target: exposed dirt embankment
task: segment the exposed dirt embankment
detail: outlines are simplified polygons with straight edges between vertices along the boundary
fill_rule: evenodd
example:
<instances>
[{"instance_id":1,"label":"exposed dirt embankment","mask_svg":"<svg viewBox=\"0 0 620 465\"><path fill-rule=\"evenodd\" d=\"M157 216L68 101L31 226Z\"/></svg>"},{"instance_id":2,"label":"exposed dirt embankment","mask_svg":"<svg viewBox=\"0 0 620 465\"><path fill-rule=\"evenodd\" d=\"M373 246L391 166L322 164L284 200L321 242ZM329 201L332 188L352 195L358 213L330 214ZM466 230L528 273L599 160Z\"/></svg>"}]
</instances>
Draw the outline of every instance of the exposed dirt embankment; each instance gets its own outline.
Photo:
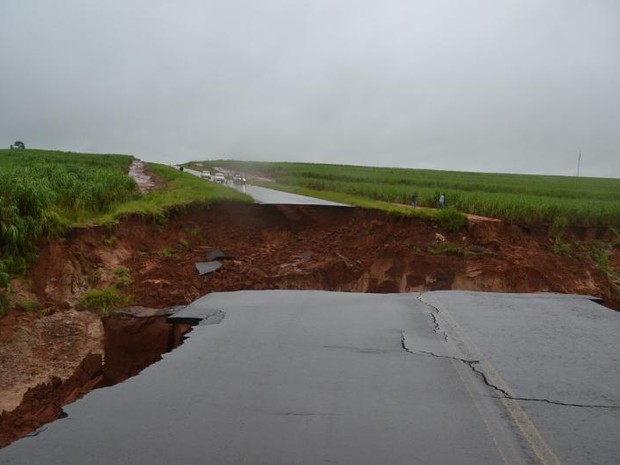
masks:
<instances>
[{"instance_id":1,"label":"exposed dirt embankment","mask_svg":"<svg viewBox=\"0 0 620 465\"><path fill-rule=\"evenodd\" d=\"M494 222L475 222L468 231L449 233L426 221L359 209L300 206L218 205L206 208L190 208L176 213L166 222L147 221L139 217L128 218L113 229L95 228L74 230L65 240L42 243L39 263L33 269L31 276L36 294L49 306L70 308L88 287L103 287L114 281L115 269L121 266L130 268L132 282L126 289L140 305L157 308L188 303L207 292L247 289L314 289L367 292L399 292L444 289L459 289L510 292L534 292L543 291L589 294L603 297L610 306L618 306L605 276L591 260L555 254L546 229L526 230L517 226ZM199 277L194 262L203 261L209 252L219 248L231 256L216 273Z\"/></svg>"},{"instance_id":2,"label":"exposed dirt embankment","mask_svg":"<svg viewBox=\"0 0 620 465\"><path fill-rule=\"evenodd\" d=\"M468 231L447 232L427 221L359 209L308 206L226 205L180 209L164 221L131 216L114 227L77 228L63 239L42 241L38 263L31 269L32 292L44 306L57 310L50 316L14 313L0 319L2 379L1 394L6 411L16 407L27 388L32 388L17 411L0 418L0 445L38 426L40 417L57 418L63 405L94 387L113 384L133 375L180 343L185 328L174 328L161 317L140 318L119 316L102 321L90 314L71 310L86 290L115 284L133 297L136 304L154 309L186 304L209 292L249 289L312 289L365 292L398 292L451 289L511 292L553 292L587 294L602 297L608 306L619 309L620 303L604 275L590 258L556 254L546 228L529 230L499 222L473 221ZM229 256L217 272L200 277L194 265L218 248ZM570 233L578 240L602 238L603 231L576 230ZM613 262L620 262L617 250Z\"/></svg>"}]
</instances>

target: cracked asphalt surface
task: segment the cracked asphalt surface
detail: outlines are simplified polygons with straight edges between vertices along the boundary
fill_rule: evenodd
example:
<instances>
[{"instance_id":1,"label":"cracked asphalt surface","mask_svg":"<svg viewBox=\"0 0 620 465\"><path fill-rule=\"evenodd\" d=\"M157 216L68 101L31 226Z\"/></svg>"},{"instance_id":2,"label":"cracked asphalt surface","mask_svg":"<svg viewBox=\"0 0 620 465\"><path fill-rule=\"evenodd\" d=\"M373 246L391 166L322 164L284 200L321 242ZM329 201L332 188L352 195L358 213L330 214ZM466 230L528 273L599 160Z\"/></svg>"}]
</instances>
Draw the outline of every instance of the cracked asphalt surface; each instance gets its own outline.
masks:
<instances>
[{"instance_id":1,"label":"cracked asphalt surface","mask_svg":"<svg viewBox=\"0 0 620 465\"><path fill-rule=\"evenodd\" d=\"M123 384L95 391L65 408L67 417L46 426L44 430L0 450L0 464L95 464L122 463L143 464L247 463L436 464L563 464L615 463L620 454L617 432L620 428L620 315L580 296L475 293L451 291L386 295L297 291L243 291L207 295L172 317L198 323L183 345Z\"/></svg>"}]
</instances>

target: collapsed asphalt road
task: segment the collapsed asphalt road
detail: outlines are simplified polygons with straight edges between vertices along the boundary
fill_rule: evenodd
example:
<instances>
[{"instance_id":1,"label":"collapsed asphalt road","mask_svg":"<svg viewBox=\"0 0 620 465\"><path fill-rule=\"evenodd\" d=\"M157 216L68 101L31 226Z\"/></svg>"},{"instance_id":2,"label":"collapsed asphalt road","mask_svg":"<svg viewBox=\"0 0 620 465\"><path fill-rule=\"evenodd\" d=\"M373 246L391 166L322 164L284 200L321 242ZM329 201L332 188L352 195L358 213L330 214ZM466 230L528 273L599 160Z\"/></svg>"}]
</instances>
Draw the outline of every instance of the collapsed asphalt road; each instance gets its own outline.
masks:
<instances>
[{"instance_id":1,"label":"collapsed asphalt road","mask_svg":"<svg viewBox=\"0 0 620 465\"><path fill-rule=\"evenodd\" d=\"M206 295L173 317L177 320L199 322L186 343L132 379L110 388L98 390L64 409L67 416L0 451L1 464L86 464L305 463L544 464L613 463L620 454L616 436L620 426L620 376L618 369L620 315L581 297L476 293L454 291L384 295L301 291L243 291Z\"/></svg>"}]
</instances>

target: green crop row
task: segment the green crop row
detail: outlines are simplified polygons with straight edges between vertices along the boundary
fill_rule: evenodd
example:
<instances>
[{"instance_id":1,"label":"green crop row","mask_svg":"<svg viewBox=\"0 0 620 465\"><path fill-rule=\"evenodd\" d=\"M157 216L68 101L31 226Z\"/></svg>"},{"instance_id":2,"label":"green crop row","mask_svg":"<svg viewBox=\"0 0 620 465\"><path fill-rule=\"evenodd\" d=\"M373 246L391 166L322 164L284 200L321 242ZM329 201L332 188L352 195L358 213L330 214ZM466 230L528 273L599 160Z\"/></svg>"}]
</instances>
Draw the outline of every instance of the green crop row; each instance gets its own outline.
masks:
<instances>
[{"instance_id":1,"label":"green crop row","mask_svg":"<svg viewBox=\"0 0 620 465\"><path fill-rule=\"evenodd\" d=\"M206 166L219 166L271 178L281 185L297 186L318 191L339 192L381 201L408 204L414 191L418 196L418 206L436 207L440 193L445 193L448 207L462 212L494 217L527 224L552 223L562 219L573 225L595 226L620 225L620 179L582 178L563 176L551 176L457 172L444 171L296 163L246 162L217 160L202 163Z\"/></svg>"},{"instance_id":2,"label":"green crop row","mask_svg":"<svg viewBox=\"0 0 620 465\"><path fill-rule=\"evenodd\" d=\"M35 242L44 231L58 231L62 226L87 215L108 211L115 205L138 196L137 184L125 174L133 157L114 155L87 155L35 150L14 151L0 150L0 258L6 271L13 273L23 271L33 255Z\"/></svg>"}]
</instances>

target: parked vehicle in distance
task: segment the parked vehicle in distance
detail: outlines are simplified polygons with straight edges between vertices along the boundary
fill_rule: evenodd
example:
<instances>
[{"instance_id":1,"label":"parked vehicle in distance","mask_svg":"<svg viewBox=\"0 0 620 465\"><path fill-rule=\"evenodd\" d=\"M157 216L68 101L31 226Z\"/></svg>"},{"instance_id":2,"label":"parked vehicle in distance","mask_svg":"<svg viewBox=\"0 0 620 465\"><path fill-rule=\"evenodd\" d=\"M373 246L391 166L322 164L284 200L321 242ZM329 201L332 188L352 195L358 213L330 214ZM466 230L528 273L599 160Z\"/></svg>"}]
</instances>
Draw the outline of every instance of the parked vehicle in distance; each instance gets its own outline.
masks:
<instances>
[{"instance_id":1,"label":"parked vehicle in distance","mask_svg":"<svg viewBox=\"0 0 620 465\"><path fill-rule=\"evenodd\" d=\"M203 170L201 173L201 178L209 180L212 180L212 176L209 170Z\"/></svg>"},{"instance_id":2,"label":"parked vehicle in distance","mask_svg":"<svg viewBox=\"0 0 620 465\"><path fill-rule=\"evenodd\" d=\"M226 182L226 180L225 176L221 173L215 173L214 178L213 180L218 183L223 184L227 183Z\"/></svg>"},{"instance_id":3,"label":"parked vehicle in distance","mask_svg":"<svg viewBox=\"0 0 620 465\"><path fill-rule=\"evenodd\" d=\"M245 185L246 183L246 178L240 173L236 173L233 178L233 183L236 185Z\"/></svg>"}]
</instances>

